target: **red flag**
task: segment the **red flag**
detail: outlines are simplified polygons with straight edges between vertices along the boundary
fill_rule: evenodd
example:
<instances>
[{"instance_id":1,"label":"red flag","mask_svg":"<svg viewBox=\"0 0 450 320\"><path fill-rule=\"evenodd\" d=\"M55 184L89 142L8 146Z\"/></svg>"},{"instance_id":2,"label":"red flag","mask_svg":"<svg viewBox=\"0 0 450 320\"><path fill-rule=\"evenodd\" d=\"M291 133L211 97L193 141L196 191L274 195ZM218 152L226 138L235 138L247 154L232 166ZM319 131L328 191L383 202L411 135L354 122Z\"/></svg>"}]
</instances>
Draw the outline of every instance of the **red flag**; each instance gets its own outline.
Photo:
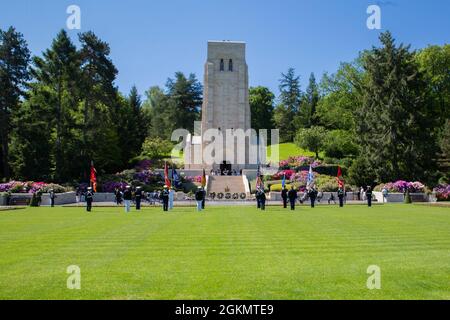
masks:
<instances>
[{"instance_id":1,"label":"red flag","mask_svg":"<svg viewBox=\"0 0 450 320\"><path fill-rule=\"evenodd\" d=\"M338 166L338 170L336 179L337 179L338 184L339 188L344 188L344 180L342 175L342 171L340 166Z\"/></svg>"},{"instance_id":2,"label":"red flag","mask_svg":"<svg viewBox=\"0 0 450 320\"><path fill-rule=\"evenodd\" d=\"M168 169L167 162L165 162L164 177L165 181L165 185L169 188L171 187L171 182L169 178L169 174Z\"/></svg>"},{"instance_id":3,"label":"red flag","mask_svg":"<svg viewBox=\"0 0 450 320\"><path fill-rule=\"evenodd\" d=\"M97 179L96 175L97 173L93 163L93 161L91 161L90 176L90 182L94 192L97 192Z\"/></svg>"}]
</instances>

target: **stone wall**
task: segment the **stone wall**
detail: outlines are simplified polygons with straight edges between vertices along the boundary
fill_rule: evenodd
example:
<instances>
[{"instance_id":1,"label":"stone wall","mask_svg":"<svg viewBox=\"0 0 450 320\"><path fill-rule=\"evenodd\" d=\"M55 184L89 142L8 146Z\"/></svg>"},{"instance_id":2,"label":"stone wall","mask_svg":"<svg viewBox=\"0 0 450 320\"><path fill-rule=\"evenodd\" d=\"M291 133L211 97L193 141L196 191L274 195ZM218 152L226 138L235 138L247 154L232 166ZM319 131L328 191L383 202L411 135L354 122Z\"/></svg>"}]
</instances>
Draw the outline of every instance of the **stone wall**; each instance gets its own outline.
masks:
<instances>
[{"instance_id":1,"label":"stone wall","mask_svg":"<svg viewBox=\"0 0 450 320\"><path fill-rule=\"evenodd\" d=\"M60 193L56 194L55 203L55 205L62 205L76 203L77 201L75 192L68 192L66 193ZM41 205L49 205L51 204L50 195L46 193L42 195Z\"/></svg>"}]
</instances>

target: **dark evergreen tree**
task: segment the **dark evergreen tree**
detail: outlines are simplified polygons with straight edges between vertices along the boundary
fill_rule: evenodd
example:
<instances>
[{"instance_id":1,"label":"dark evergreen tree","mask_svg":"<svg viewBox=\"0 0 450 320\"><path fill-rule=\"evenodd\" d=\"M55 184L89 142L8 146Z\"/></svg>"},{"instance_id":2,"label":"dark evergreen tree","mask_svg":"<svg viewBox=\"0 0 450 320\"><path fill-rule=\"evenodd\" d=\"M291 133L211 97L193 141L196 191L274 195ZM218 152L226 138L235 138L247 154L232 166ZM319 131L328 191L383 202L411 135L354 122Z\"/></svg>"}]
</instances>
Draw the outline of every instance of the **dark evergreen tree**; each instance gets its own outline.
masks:
<instances>
[{"instance_id":1,"label":"dark evergreen tree","mask_svg":"<svg viewBox=\"0 0 450 320\"><path fill-rule=\"evenodd\" d=\"M1 168L0 166L1 173L0 175L10 179L9 153L10 135L12 128L12 118L19 107L20 103L20 99L24 94L24 87L29 78L29 71L30 53L22 34L18 32L11 26L7 31L0 30L0 135L1 147L0 154Z\"/></svg>"},{"instance_id":2,"label":"dark evergreen tree","mask_svg":"<svg viewBox=\"0 0 450 320\"><path fill-rule=\"evenodd\" d=\"M380 182L394 181L400 179L429 181L436 167L436 139L434 132L436 118L432 107L429 103L429 91L423 76L414 60L414 52L410 51L408 46L396 46L394 40L389 32L384 32L380 37L383 47L374 49L366 58L363 64L367 74L368 81L364 88L362 108L359 113L357 128L357 134L363 147L362 154L366 157L370 168Z\"/></svg>"},{"instance_id":3,"label":"dark evergreen tree","mask_svg":"<svg viewBox=\"0 0 450 320\"><path fill-rule=\"evenodd\" d=\"M73 129L76 127L75 116L80 98L79 82L80 83L79 73L80 63L79 55L74 45L64 30L61 30L52 43L51 47L43 53L43 57L35 57L32 71L35 81L32 85L34 94L42 97L34 99L38 102L49 106L39 106L43 110L48 110L51 116L52 130L48 134L52 140L53 150L49 156L52 160L52 171L54 180L59 181L65 181L77 175L77 173L73 166L77 163L79 143L78 137L76 133ZM39 115L45 119L49 115Z\"/></svg>"},{"instance_id":4,"label":"dark evergreen tree","mask_svg":"<svg viewBox=\"0 0 450 320\"><path fill-rule=\"evenodd\" d=\"M81 81L82 115L82 120L80 124L82 129L82 148L80 148L80 169L82 174L87 178L89 168L89 164L92 159L96 159L96 164L97 170L104 171L108 171L117 169L123 165L123 160L127 161L130 159L122 159L121 155L120 148L130 148L125 144L120 147L119 134L115 126L116 110L115 106L120 105L117 101L118 96L117 89L114 83L118 72L110 57L110 48L108 44L100 39L92 32L80 33L79 38L81 45L80 53L81 63Z\"/></svg>"},{"instance_id":5,"label":"dark evergreen tree","mask_svg":"<svg viewBox=\"0 0 450 320\"><path fill-rule=\"evenodd\" d=\"M188 78L181 72L177 72L174 79L169 78L166 84L167 94L171 100L171 107L168 111L173 130L179 128L186 129L192 132L194 128L194 121L200 120L200 114L202 102L202 86L194 74L190 74Z\"/></svg>"},{"instance_id":6,"label":"dark evergreen tree","mask_svg":"<svg viewBox=\"0 0 450 320\"><path fill-rule=\"evenodd\" d=\"M296 129L303 128L309 128L317 124L316 111L319 100L319 90L314 73L311 73L308 86L305 95L304 94L300 108L296 116L295 123Z\"/></svg>"},{"instance_id":7,"label":"dark evergreen tree","mask_svg":"<svg viewBox=\"0 0 450 320\"><path fill-rule=\"evenodd\" d=\"M37 181L52 181L51 163L52 145L52 138L50 132L52 132L53 119L52 109L45 100L46 96L30 92L30 96L28 100L24 102L14 117L14 129L11 142L11 163L13 170L14 178L24 181L28 180Z\"/></svg>"},{"instance_id":8,"label":"dark evergreen tree","mask_svg":"<svg viewBox=\"0 0 450 320\"><path fill-rule=\"evenodd\" d=\"M146 93L147 98L144 104L146 110L148 110L151 116L150 122L150 126L148 131L148 135L152 137L158 137L166 140L170 139L172 130L174 127L169 118L170 113L169 111L174 108L171 100L164 92L160 87L155 86L150 88Z\"/></svg>"},{"instance_id":9,"label":"dark evergreen tree","mask_svg":"<svg viewBox=\"0 0 450 320\"><path fill-rule=\"evenodd\" d=\"M272 129L274 126L273 122L274 104L274 100L275 96L269 89L265 87L260 86L250 88L249 93L249 98L251 114L251 127L257 131L261 129Z\"/></svg>"},{"instance_id":10,"label":"dark evergreen tree","mask_svg":"<svg viewBox=\"0 0 450 320\"><path fill-rule=\"evenodd\" d=\"M280 104L276 107L273 120L276 126L280 131L280 142L293 141L296 133L295 119L299 109L302 98L302 93L300 89L300 77L295 75L295 71L293 68L289 68L287 73L282 75L279 86L280 92L279 101L280 99Z\"/></svg>"}]
</instances>

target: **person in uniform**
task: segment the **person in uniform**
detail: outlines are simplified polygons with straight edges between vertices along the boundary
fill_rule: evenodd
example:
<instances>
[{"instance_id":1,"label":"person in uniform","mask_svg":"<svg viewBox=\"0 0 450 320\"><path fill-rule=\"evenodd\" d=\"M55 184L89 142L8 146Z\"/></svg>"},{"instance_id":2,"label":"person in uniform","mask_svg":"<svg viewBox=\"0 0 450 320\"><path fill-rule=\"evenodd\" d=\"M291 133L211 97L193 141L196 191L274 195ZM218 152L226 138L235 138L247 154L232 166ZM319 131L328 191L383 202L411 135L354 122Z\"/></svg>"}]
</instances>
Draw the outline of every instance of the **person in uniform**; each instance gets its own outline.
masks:
<instances>
[{"instance_id":1,"label":"person in uniform","mask_svg":"<svg viewBox=\"0 0 450 320\"><path fill-rule=\"evenodd\" d=\"M298 196L297 192L294 188L294 186L291 186L291 190L289 190L288 195L289 200L290 202L291 210L295 210L295 203Z\"/></svg>"},{"instance_id":2,"label":"person in uniform","mask_svg":"<svg viewBox=\"0 0 450 320\"><path fill-rule=\"evenodd\" d=\"M259 194L258 196L260 205L260 209L264 211L265 211L266 196L264 191L261 187L258 192Z\"/></svg>"},{"instance_id":3,"label":"person in uniform","mask_svg":"<svg viewBox=\"0 0 450 320\"><path fill-rule=\"evenodd\" d=\"M259 192L259 187L256 188L255 196L257 207L257 209L260 209L260 205Z\"/></svg>"},{"instance_id":4,"label":"person in uniform","mask_svg":"<svg viewBox=\"0 0 450 320\"><path fill-rule=\"evenodd\" d=\"M203 186L202 185L203 196L202 207L203 211L205 208L206 196L206 192Z\"/></svg>"},{"instance_id":5,"label":"person in uniform","mask_svg":"<svg viewBox=\"0 0 450 320\"><path fill-rule=\"evenodd\" d=\"M310 199L311 207L312 208L316 207L315 206L315 202L317 197L317 193L318 193L316 189L313 187L312 186L308 193Z\"/></svg>"},{"instance_id":6,"label":"person in uniform","mask_svg":"<svg viewBox=\"0 0 450 320\"><path fill-rule=\"evenodd\" d=\"M136 210L140 210L141 208L142 194L143 196L142 189L139 185L136 189L135 194L135 198Z\"/></svg>"},{"instance_id":7,"label":"person in uniform","mask_svg":"<svg viewBox=\"0 0 450 320\"><path fill-rule=\"evenodd\" d=\"M284 186L281 192L281 195L283 203L283 208L287 208L288 191L286 187L287 186Z\"/></svg>"},{"instance_id":8,"label":"person in uniform","mask_svg":"<svg viewBox=\"0 0 450 320\"><path fill-rule=\"evenodd\" d=\"M115 194L116 204L119 205L122 203L122 193L120 189L119 188L115 188Z\"/></svg>"},{"instance_id":9,"label":"person in uniform","mask_svg":"<svg viewBox=\"0 0 450 320\"><path fill-rule=\"evenodd\" d=\"M201 212L202 210L202 205L204 198L204 191L202 187L200 186L199 185L198 189L195 194L195 198L197 203L197 211Z\"/></svg>"},{"instance_id":10,"label":"person in uniform","mask_svg":"<svg viewBox=\"0 0 450 320\"><path fill-rule=\"evenodd\" d=\"M125 212L127 213L131 211L131 207L132 193L131 188L130 186L126 186L125 191L124 190L123 197L125 206Z\"/></svg>"},{"instance_id":11,"label":"person in uniform","mask_svg":"<svg viewBox=\"0 0 450 320\"><path fill-rule=\"evenodd\" d=\"M163 203L163 211L168 211L169 196L169 192L168 187L166 184L160 194L160 197Z\"/></svg>"},{"instance_id":12,"label":"person in uniform","mask_svg":"<svg viewBox=\"0 0 450 320\"><path fill-rule=\"evenodd\" d=\"M371 186L368 186L366 192L365 192L367 200L368 206L369 207L373 206L372 205L372 190Z\"/></svg>"},{"instance_id":13,"label":"person in uniform","mask_svg":"<svg viewBox=\"0 0 450 320\"><path fill-rule=\"evenodd\" d=\"M54 207L55 203L55 199L56 197L55 193L53 189L50 189L49 196L50 197L51 207Z\"/></svg>"},{"instance_id":14,"label":"person in uniform","mask_svg":"<svg viewBox=\"0 0 450 320\"><path fill-rule=\"evenodd\" d=\"M344 201L345 193L343 189L341 188L339 188L337 193L339 200L339 207L343 207L344 205Z\"/></svg>"},{"instance_id":15,"label":"person in uniform","mask_svg":"<svg viewBox=\"0 0 450 320\"><path fill-rule=\"evenodd\" d=\"M174 204L175 190L171 187L169 190L169 200L168 209L171 210L174 208Z\"/></svg>"},{"instance_id":16,"label":"person in uniform","mask_svg":"<svg viewBox=\"0 0 450 320\"><path fill-rule=\"evenodd\" d=\"M91 212L93 200L93 192L91 187L88 187L85 196L86 204L86 208L87 212Z\"/></svg>"}]
</instances>

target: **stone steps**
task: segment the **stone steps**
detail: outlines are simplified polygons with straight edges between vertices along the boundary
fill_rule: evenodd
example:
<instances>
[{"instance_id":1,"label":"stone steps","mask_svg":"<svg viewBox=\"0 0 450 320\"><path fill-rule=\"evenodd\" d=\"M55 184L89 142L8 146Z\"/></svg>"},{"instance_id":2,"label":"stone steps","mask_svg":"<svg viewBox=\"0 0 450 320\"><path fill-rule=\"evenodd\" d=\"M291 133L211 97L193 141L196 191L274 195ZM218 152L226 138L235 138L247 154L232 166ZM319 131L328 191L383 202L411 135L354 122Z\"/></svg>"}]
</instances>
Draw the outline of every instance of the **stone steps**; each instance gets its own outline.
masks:
<instances>
[{"instance_id":1,"label":"stone steps","mask_svg":"<svg viewBox=\"0 0 450 320\"><path fill-rule=\"evenodd\" d=\"M237 193L245 193L245 188L242 176L209 176L208 193L225 193L225 190L228 186L229 190L228 192L232 194Z\"/></svg>"}]
</instances>

